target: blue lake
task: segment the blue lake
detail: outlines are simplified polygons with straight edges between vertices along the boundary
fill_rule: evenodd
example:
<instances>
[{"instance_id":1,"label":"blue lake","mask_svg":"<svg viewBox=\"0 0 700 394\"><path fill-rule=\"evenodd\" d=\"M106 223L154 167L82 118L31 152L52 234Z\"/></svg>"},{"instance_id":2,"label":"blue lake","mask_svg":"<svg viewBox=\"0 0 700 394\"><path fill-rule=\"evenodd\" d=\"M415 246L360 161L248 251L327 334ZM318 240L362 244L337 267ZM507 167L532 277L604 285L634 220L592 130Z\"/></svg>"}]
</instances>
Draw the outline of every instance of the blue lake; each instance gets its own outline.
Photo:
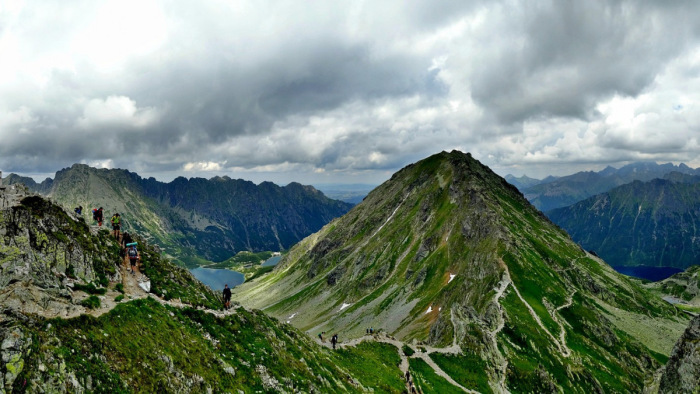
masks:
<instances>
[{"instance_id":1,"label":"blue lake","mask_svg":"<svg viewBox=\"0 0 700 394\"><path fill-rule=\"evenodd\" d=\"M261 264L262 267L273 266L277 265L281 259L281 256L273 256Z\"/></svg>"},{"instance_id":2,"label":"blue lake","mask_svg":"<svg viewBox=\"0 0 700 394\"><path fill-rule=\"evenodd\" d=\"M191 269L190 272L200 281L215 291L222 291L226 283L231 288L243 283L245 279L243 274L238 272L226 269L217 269L203 268L199 268Z\"/></svg>"},{"instance_id":3,"label":"blue lake","mask_svg":"<svg viewBox=\"0 0 700 394\"><path fill-rule=\"evenodd\" d=\"M682 269L671 267L660 267L638 266L614 266L613 268L618 272L625 275L652 281L659 281L667 278L675 274L683 271Z\"/></svg>"}]
</instances>

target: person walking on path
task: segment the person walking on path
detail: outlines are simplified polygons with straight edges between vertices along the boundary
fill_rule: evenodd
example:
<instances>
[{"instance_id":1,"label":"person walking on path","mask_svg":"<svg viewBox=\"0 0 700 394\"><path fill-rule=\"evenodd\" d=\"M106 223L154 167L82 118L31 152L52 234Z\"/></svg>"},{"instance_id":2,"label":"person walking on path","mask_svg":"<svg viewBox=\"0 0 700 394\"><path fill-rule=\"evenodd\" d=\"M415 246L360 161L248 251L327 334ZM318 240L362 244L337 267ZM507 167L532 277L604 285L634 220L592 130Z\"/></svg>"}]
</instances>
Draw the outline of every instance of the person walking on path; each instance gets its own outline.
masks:
<instances>
[{"instance_id":1,"label":"person walking on path","mask_svg":"<svg viewBox=\"0 0 700 394\"><path fill-rule=\"evenodd\" d=\"M139 257L139 254L135 246L131 246L128 251L128 255L130 262L131 271L132 275L135 275L135 271Z\"/></svg>"},{"instance_id":2,"label":"person walking on path","mask_svg":"<svg viewBox=\"0 0 700 394\"><path fill-rule=\"evenodd\" d=\"M231 294L231 290L226 283L223 291L224 308L227 310L229 309L230 305Z\"/></svg>"},{"instance_id":3,"label":"person walking on path","mask_svg":"<svg viewBox=\"0 0 700 394\"><path fill-rule=\"evenodd\" d=\"M101 227L103 222L103 209L101 206L97 211L95 215L95 218L97 222L99 227Z\"/></svg>"},{"instance_id":4,"label":"person walking on path","mask_svg":"<svg viewBox=\"0 0 700 394\"><path fill-rule=\"evenodd\" d=\"M113 232L113 233L116 239L119 240L120 232L120 213L116 213L112 216L111 221Z\"/></svg>"},{"instance_id":5,"label":"person walking on path","mask_svg":"<svg viewBox=\"0 0 700 394\"><path fill-rule=\"evenodd\" d=\"M334 334L331 339L331 343L332 343L333 350L336 350L336 346L338 339L338 335L336 334Z\"/></svg>"}]
</instances>

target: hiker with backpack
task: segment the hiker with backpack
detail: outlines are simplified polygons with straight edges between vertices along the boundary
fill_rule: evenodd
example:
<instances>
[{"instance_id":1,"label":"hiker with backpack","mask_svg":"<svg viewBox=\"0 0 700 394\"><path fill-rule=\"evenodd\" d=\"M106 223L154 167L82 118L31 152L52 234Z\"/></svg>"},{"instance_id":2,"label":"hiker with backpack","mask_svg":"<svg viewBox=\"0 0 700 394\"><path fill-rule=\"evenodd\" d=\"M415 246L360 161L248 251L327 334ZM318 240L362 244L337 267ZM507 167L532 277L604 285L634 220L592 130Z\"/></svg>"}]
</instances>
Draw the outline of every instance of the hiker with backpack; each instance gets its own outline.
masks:
<instances>
[{"instance_id":1,"label":"hiker with backpack","mask_svg":"<svg viewBox=\"0 0 700 394\"><path fill-rule=\"evenodd\" d=\"M224 308L227 310L229 309L230 305L231 294L231 290L226 283L223 291Z\"/></svg>"},{"instance_id":2,"label":"hiker with backpack","mask_svg":"<svg viewBox=\"0 0 700 394\"><path fill-rule=\"evenodd\" d=\"M131 246L127 252L130 262L131 271L132 275L135 275L135 271L139 257L139 254L136 248L136 246Z\"/></svg>"},{"instance_id":3,"label":"hiker with backpack","mask_svg":"<svg viewBox=\"0 0 700 394\"><path fill-rule=\"evenodd\" d=\"M97 222L99 227L101 227L103 222L103 208L101 207L95 211L93 211L93 217Z\"/></svg>"},{"instance_id":4,"label":"hiker with backpack","mask_svg":"<svg viewBox=\"0 0 700 394\"><path fill-rule=\"evenodd\" d=\"M120 213L116 213L112 216L111 221L113 232L113 234L117 240L119 240L120 232Z\"/></svg>"},{"instance_id":5,"label":"hiker with backpack","mask_svg":"<svg viewBox=\"0 0 700 394\"><path fill-rule=\"evenodd\" d=\"M77 214L75 215L81 216L83 207L81 206L79 206L75 208L74 211Z\"/></svg>"},{"instance_id":6,"label":"hiker with backpack","mask_svg":"<svg viewBox=\"0 0 700 394\"><path fill-rule=\"evenodd\" d=\"M336 345L338 341L338 335L337 333L332 336L331 341L333 350L336 350Z\"/></svg>"}]
</instances>

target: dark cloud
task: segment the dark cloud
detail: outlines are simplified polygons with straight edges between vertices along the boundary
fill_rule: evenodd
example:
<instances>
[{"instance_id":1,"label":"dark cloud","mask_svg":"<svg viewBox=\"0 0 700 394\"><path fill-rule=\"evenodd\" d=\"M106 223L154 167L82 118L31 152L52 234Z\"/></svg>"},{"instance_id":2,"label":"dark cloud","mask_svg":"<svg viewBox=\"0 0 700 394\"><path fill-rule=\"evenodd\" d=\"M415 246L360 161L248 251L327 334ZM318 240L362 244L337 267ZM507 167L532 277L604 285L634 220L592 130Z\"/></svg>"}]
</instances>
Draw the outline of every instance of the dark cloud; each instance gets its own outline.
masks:
<instances>
[{"instance_id":1,"label":"dark cloud","mask_svg":"<svg viewBox=\"0 0 700 394\"><path fill-rule=\"evenodd\" d=\"M665 152L667 157L697 159L699 148L691 143L700 127L696 98L682 89L696 85L698 62L692 54L698 47L700 3L640 1L465 2L456 0L396 2L323 2L310 7L296 2L170 2L165 5L88 2L67 5L62 2L23 3L23 8L0 15L1 59L20 59L0 64L0 168L6 171L50 172L77 162L135 169L145 173L181 172L183 168L260 171L329 173L387 171L441 150L461 149L483 154L486 164L609 162ZM666 128L683 137L671 142L657 129ZM621 96L631 102L613 101Z\"/></svg>"}]
</instances>

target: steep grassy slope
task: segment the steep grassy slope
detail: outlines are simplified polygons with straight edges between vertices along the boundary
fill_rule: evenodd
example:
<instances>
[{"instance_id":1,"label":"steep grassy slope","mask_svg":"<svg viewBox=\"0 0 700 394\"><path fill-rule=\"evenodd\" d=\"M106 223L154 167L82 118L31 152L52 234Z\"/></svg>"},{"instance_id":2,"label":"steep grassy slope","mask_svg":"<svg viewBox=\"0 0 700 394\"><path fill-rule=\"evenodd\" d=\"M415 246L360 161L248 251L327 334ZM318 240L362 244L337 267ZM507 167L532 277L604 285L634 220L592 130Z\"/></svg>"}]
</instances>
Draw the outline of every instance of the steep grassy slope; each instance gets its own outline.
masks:
<instances>
[{"instance_id":1,"label":"steep grassy slope","mask_svg":"<svg viewBox=\"0 0 700 394\"><path fill-rule=\"evenodd\" d=\"M139 232L162 247L165 253L188 265L193 266L211 261L221 262L244 250L255 252L286 249L351 208L350 204L329 199L312 187L293 183L281 188L268 182L257 185L247 181L218 177L207 180L199 178L187 179L180 177L166 184L152 178L144 179L126 170L95 169L84 165L77 164L58 172L53 182L41 184L43 188L50 186L49 196L70 210L79 205L84 206L84 217L91 222L91 208L105 208L105 226L109 228L109 219L113 213L120 212L125 230Z\"/></svg>"},{"instance_id":2,"label":"steep grassy slope","mask_svg":"<svg viewBox=\"0 0 700 394\"><path fill-rule=\"evenodd\" d=\"M590 198L568 207L554 210L547 213L549 218L568 232L574 240L588 250L592 250L607 262L613 265L630 265L663 266L686 268L698 262L700 258L700 182L691 183L658 179L648 182L634 182Z\"/></svg>"},{"instance_id":3,"label":"steep grassy slope","mask_svg":"<svg viewBox=\"0 0 700 394\"><path fill-rule=\"evenodd\" d=\"M439 346L460 345L465 357L484 364L485 377L462 378L477 390L484 378L492 390L539 391L545 388L587 392L593 389L608 391L640 391L647 376L662 363L688 320L671 307L580 248L525 200L520 192L470 156L457 151L435 155L403 169L372 192L352 210L295 246L269 276L236 288L234 297L246 305L260 308L311 333L323 330L353 337L361 336L367 327L380 328L404 340L416 340ZM639 323L647 335L640 334L638 325L628 323L628 316L649 317Z\"/></svg>"}]
</instances>

